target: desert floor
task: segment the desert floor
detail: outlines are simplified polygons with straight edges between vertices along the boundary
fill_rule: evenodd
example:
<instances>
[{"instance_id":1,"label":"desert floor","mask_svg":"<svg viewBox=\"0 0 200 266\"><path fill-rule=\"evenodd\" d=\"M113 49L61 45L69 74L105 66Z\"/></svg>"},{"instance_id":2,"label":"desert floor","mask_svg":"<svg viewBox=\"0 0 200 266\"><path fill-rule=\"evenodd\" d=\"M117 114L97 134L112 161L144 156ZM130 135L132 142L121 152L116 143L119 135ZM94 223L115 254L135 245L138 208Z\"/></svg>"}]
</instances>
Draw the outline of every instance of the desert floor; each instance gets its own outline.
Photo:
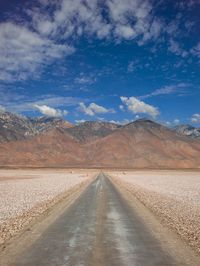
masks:
<instances>
[{"instance_id":1,"label":"desert floor","mask_svg":"<svg viewBox=\"0 0 200 266\"><path fill-rule=\"evenodd\" d=\"M194 171L146 171L113 171L108 170L99 173L99 170L91 170L41 169L11 170L1 169L0 174L0 221L1 249L0 260L2 265L119 265L200 265L199 253L200 249L199 229L200 211L200 172Z\"/></svg>"}]
</instances>

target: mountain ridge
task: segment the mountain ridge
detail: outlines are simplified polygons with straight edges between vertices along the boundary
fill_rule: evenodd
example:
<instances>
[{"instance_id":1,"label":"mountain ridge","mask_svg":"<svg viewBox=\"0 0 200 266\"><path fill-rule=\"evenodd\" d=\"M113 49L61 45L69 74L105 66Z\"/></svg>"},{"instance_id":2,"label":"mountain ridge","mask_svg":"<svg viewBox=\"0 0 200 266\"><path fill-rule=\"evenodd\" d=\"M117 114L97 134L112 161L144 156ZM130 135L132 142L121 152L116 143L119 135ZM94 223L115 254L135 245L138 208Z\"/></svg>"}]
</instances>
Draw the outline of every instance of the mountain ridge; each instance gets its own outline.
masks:
<instances>
[{"instance_id":1,"label":"mountain ridge","mask_svg":"<svg viewBox=\"0 0 200 266\"><path fill-rule=\"evenodd\" d=\"M26 138L0 143L0 166L43 167L69 167L126 168L138 169L141 168L173 169L180 168L200 168L200 141L196 139L179 134L174 130L153 121L144 119L138 120L125 125L119 125L107 122L100 122L90 121L74 126L68 124L63 126L63 122L59 120L47 118L48 122L54 121L55 125L51 127L43 127L39 134ZM47 120L43 117L42 122Z\"/></svg>"}]
</instances>

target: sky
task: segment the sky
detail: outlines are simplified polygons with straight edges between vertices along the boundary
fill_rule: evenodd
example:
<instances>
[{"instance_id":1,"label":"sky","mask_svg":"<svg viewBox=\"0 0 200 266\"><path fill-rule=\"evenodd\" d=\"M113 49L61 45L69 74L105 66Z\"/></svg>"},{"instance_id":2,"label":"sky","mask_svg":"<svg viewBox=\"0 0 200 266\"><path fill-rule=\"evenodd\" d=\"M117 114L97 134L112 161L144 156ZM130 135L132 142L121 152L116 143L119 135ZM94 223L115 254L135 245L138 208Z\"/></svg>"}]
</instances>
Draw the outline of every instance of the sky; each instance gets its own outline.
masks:
<instances>
[{"instance_id":1,"label":"sky","mask_svg":"<svg viewBox=\"0 0 200 266\"><path fill-rule=\"evenodd\" d=\"M127 123L133 120L145 117L172 126L184 124L200 125L200 0L175 1L171 0L37 0L33 1L25 0L0 0L0 112L8 111L27 116L45 116L61 117L73 123L77 123L87 120L111 121L118 123Z\"/></svg>"}]
</instances>

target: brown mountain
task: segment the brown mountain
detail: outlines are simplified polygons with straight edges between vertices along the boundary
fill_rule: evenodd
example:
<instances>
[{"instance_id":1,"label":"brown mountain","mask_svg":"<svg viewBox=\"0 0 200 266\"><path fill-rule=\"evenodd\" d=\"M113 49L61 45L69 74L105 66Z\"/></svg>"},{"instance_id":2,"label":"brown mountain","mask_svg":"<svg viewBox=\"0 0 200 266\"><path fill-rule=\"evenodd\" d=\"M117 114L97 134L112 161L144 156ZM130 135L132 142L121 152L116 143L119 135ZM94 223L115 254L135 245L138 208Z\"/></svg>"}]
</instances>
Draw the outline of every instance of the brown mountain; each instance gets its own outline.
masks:
<instances>
[{"instance_id":1,"label":"brown mountain","mask_svg":"<svg viewBox=\"0 0 200 266\"><path fill-rule=\"evenodd\" d=\"M100 141L97 141L88 145L88 150L90 150L90 165L98 166L100 161L101 166L105 167L114 166L112 167L139 168L200 168L200 141L197 141L178 135L173 131L163 126L149 120L138 120L123 127L116 131L112 134L104 138Z\"/></svg>"},{"instance_id":2,"label":"brown mountain","mask_svg":"<svg viewBox=\"0 0 200 266\"><path fill-rule=\"evenodd\" d=\"M29 139L0 144L0 165L35 166L64 167L103 167L126 168L200 168L200 141L179 135L176 132L149 120L138 120L134 122L121 127L116 125L102 124L98 122L93 124L89 123L69 129L57 128L40 134Z\"/></svg>"}]
</instances>

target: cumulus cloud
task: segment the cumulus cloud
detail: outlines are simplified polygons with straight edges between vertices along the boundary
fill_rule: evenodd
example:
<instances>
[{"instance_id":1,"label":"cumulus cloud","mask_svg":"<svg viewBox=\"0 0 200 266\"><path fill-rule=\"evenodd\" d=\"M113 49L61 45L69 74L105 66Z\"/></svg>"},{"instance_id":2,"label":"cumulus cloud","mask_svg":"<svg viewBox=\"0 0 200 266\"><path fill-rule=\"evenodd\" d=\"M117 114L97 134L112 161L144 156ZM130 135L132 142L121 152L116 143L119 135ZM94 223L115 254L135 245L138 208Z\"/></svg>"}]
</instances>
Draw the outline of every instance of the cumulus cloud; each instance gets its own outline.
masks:
<instances>
[{"instance_id":1,"label":"cumulus cloud","mask_svg":"<svg viewBox=\"0 0 200 266\"><path fill-rule=\"evenodd\" d=\"M200 123L200 114L193 114L191 118L191 122L194 123Z\"/></svg>"},{"instance_id":2,"label":"cumulus cloud","mask_svg":"<svg viewBox=\"0 0 200 266\"><path fill-rule=\"evenodd\" d=\"M43 115L51 117L61 117L68 114L69 113L65 110L55 109L46 105L38 105L36 104L32 107L34 107L40 111Z\"/></svg>"},{"instance_id":3,"label":"cumulus cloud","mask_svg":"<svg viewBox=\"0 0 200 266\"><path fill-rule=\"evenodd\" d=\"M79 110L87 115L92 116L96 115L97 114L101 114L112 113L115 111L112 109L106 109L105 107L98 105L94 103L92 103L87 106L83 103L81 102L79 105Z\"/></svg>"},{"instance_id":4,"label":"cumulus cloud","mask_svg":"<svg viewBox=\"0 0 200 266\"><path fill-rule=\"evenodd\" d=\"M120 97L120 98L123 103L127 108L129 111L135 114L139 114L141 113L149 115L154 118L158 115L159 115L159 109L151 105L147 104L144 102L134 97Z\"/></svg>"}]
</instances>

